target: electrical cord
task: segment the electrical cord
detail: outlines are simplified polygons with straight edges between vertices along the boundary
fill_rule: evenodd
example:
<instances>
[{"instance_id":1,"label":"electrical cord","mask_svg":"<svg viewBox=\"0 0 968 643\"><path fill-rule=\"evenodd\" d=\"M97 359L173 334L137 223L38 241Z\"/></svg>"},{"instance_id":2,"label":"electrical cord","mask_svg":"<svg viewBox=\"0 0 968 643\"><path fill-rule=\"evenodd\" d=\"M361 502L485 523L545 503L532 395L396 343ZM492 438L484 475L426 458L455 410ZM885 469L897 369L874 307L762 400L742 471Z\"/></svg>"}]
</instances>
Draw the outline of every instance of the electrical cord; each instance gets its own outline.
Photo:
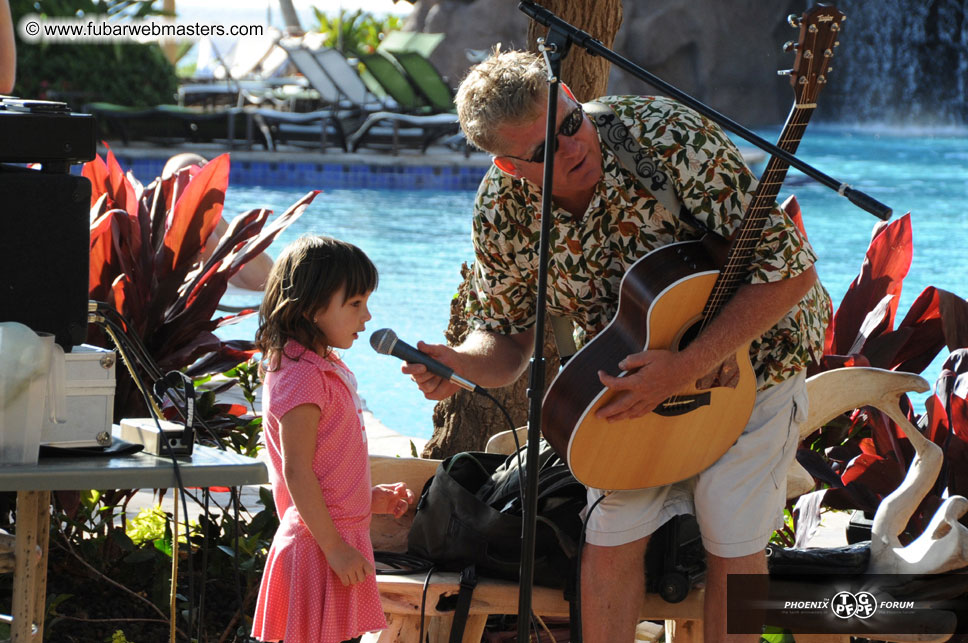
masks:
<instances>
[{"instance_id":1,"label":"electrical cord","mask_svg":"<svg viewBox=\"0 0 968 643\"><path fill-rule=\"evenodd\" d=\"M193 382L180 371L172 371L164 375L138 335L131 331L131 324L107 302L90 300L88 305L89 321L101 327L115 345L135 385L143 397L160 436L163 435L159 421L163 415L158 402L167 396L186 428L186 440L199 425L204 430L219 450L227 450L224 441L205 421L195 415ZM178 489L176 493L173 534L173 555L171 609L172 629L176 621L176 593L178 573L178 501L180 496L182 505L186 538L191 532L189 519L187 497L191 497L196 504L203 505L197 498L189 493L183 484L177 459L167 440L161 439L162 448L171 459ZM238 487L231 487L231 495L235 525L234 547L235 583L240 609L242 605L241 574L239 555L240 491ZM194 617L194 578L193 557L188 555L188 605L189 641L195 625L201 631L203 620L204 588L206 580L202 578L202 602ZM153 383L150 391L144 380L135 370L135 366L141 369ZM208 516L210 495L206 488L204 510ZM170 636L173 643L175 634L173 628ZM202 556L207 556L207 547ZM207 541L207 533L202 536Z\"/></svg>"},{"instance_id":2,"label":"electrical cord","mask_svg":"<svg viewBox=\"0 0 968 643\"><path fill-rule=\"evenodd\" d=\"M138 334L128 331L131 327L127 319L109 304L101 301L91 300L89 304L89 319L103 328L117 345L114 336L123 338L128 352L122 356L137 386L138 380L133 376L131 364L135 364L143 370L154 384L157 397L161 399L167 394L173 407L187 427L189 423L184 411L188 403L187 399L180 395L177 386L170 386L164 394L157 390L158 382L172 381L172 372L184 377L179 371L172 371L165 375L145 346ZM224 442L202 418L195 417L190 424L193 429L197 425L206 431L207 435L220 450L226 450ZM158 414L163 415L160 410L156 407Z\"/></svg>"},{"instance_id":3,"label":"electrical cord","mask_svg":"<svg viewBox=\"0 0 968 643\"><path fill-rule=\"evenodd\" d=\"M156 400L133 365L138 364L148 372L160 372L150 359L145 360L145 352L135 357L132 352L132 345L141 347L133 349L135 354L143 350L143 345L131 339L134 334L125 331L128 325L120 314L104 302L89 302L89 320L102 328L115 345L137 388L141 393L158 431L159 442L172 462L177 488L174 503L172 549L172 575L170 600L171 620L170 641L174 643L177 618L177 605L178 553L178 501L181 500L185 518L185 528L186 538L190 531L185 485L182 480L179 464L170 444L163 437L164 433L160 424L162 413ZM194 594L192 557L188 555L189 569L189 588L188 605L189 639L191 639L193 621L192 616ZM121 318L122 324L108 318L109 315Z\"/></svg>"},{"instance_id":4,"label":"electrical cord","mask_svg":"<svg viewBox=\"0 0 968 643\"><path fill-rule=\"evenodd\" d=\"M582 553L586 538L586 533L588 521L591 514L599 504L611 492L605 492L589 507L583 520L575 564L575 578L576 612L575 616L578 620L577 627L572 628L579 638L575 643L581 643L581 563ZM519 494L523 507L525 494L522 486L524 468L521 462L521 453L522 449L513 420L505 407L486 390L480 389L480 393L489 399L502 411L511 430L511 434L514 440L520 475L518 479ZM532 627L538 635L538 628L534 621L536 617L543 626L543 621L532 611L531 615ZM423 610L420 616L423 617Z\"/></svg>"},{"instance_id":5,"label":"electrical cord","mask_svg":"<svg viewBox=\"0 0 968 643\"><path fill-rule=\"evenodd\" d=\"M424 583L421 602L420 619L421 624L419 641L423 641L423 626L425 615L425 604L431 576L436 570L433 564L418 557L380 552L386 558L379 561L388 563L396 556L400 562L412 567L402 567L398 570L378 570L377 573L384 574L400 574L417 573L424 571L426 563L430 565ZM523 484L525 470L521 455L522 448L517 433L515 424L508 410L488 391L482 388L478 388L474 391L490 400L502 413L506 421L515 444L515 455L518 466L518 492L523 508L525 494ZM538 616L532 611L530 615L530 622L536 636L536 640L540 640L540 630L535 620Z\"/></svg>"}]
</instances>

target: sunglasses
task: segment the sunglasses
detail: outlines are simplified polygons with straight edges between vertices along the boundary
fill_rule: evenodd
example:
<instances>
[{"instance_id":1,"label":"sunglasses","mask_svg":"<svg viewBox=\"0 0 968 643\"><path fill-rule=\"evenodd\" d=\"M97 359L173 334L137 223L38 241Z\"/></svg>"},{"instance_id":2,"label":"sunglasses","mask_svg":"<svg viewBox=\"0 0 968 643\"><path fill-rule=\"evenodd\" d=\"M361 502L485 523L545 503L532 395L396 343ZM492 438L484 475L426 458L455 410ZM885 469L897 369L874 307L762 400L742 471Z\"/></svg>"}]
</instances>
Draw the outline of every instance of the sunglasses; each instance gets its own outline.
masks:
<instances>
[{"instance_id":1,"label":"sunglasses","mask_svg":"<svg viewBox=\"0 0 968 643\"><path fill-rule=\"evenodd\" d=\"M566 136L570 137L576 134L580 128L584 119L582 105L577 105L562 121L554 140L554 151L557 152L559 145L558 136ZM534 152L530 158L524 158L507 155L510 158L532 163L543 163L544 159L545 143L543 142L536 147Z\"/></svg>"}]
</instances>

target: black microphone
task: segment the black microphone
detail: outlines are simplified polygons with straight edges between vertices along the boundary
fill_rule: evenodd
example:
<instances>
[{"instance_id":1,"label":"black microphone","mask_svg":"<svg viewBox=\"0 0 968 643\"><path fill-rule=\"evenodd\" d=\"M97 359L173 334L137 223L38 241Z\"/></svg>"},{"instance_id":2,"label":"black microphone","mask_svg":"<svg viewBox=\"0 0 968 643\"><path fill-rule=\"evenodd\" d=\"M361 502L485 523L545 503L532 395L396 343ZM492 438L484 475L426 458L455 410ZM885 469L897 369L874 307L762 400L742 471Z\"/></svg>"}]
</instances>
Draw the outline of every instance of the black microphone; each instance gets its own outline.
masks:
<instances>
[{"instance_id":1,"label":"black microphone","mask_svg":"<svg viewBox=\"0 0 968 643\"><path fill-rule=\"evenodd\" d=\"M391 355L409 363L424 365L431 373L448 380L469 391L481 393L484 389L456 374L453 370L412 346L398 339L396 333L390 329L381 329L374 332L370 338L370 344L376 352L387 355Z\"/></svg>"}]
</instances>

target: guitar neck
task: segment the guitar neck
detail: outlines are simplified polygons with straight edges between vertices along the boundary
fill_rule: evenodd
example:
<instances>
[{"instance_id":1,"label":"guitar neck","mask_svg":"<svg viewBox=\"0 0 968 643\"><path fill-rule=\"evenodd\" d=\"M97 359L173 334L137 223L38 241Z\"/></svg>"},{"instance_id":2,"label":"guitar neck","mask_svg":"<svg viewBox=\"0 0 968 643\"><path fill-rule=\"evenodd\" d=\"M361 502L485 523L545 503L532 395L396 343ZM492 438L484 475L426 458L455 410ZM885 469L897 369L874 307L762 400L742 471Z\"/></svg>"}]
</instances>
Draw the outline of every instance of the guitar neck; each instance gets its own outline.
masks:
<instances>
[{"instance_id":1,"label":"guitar neck","mask_svg":"<svg viewBox=\"0 0 968 643\"><path fill-rule=\"evenodd\" d=\"M709 320L715 317L744 281L748 273L754 253L788 170L790 164L775 156L771 156L763 173L748 207L747 213L730 246L726 259L703 312L704 319ZM791 154L796 152L815 106L793 105L776 146Z\"/></svg>"}]
</instances>

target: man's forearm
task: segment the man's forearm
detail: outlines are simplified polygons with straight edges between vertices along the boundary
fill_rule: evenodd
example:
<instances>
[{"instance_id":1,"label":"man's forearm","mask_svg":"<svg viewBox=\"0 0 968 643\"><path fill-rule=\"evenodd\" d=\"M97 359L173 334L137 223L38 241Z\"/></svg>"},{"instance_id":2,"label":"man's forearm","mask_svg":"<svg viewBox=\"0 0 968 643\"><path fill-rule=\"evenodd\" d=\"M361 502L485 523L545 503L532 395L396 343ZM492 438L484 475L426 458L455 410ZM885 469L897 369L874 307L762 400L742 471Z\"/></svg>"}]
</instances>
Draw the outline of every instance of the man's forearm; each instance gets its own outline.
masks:
<instances>
[{"instance_id":1,"label":"man's forearm","mask_svg":"<svg viewBox=\"0 0 968 643\"><path fill-rule=\"evenodd\" d=\"M486 388L496 388L506 386L517 380L527 367L528 359L533 351L533 329L524 333L509 336L487 331L472 331L455 350L461 355L461 365L456 369L460 375Z\"/></svg>"},{"instance_id":2,"label":"man's forearm","mask_svg":"<svg viewBox=\"0 0 968 643\"><path fill-rule=\"evenodd\" d=\"M721 312L697 338L679 354L683 367L692 379L698 379L720 364L742 346L761 336L774 325L805 296L818 278L813 267L794 277L772 283L749 285L742 287L727 304Z\"/></svg>"}]
</instances>

